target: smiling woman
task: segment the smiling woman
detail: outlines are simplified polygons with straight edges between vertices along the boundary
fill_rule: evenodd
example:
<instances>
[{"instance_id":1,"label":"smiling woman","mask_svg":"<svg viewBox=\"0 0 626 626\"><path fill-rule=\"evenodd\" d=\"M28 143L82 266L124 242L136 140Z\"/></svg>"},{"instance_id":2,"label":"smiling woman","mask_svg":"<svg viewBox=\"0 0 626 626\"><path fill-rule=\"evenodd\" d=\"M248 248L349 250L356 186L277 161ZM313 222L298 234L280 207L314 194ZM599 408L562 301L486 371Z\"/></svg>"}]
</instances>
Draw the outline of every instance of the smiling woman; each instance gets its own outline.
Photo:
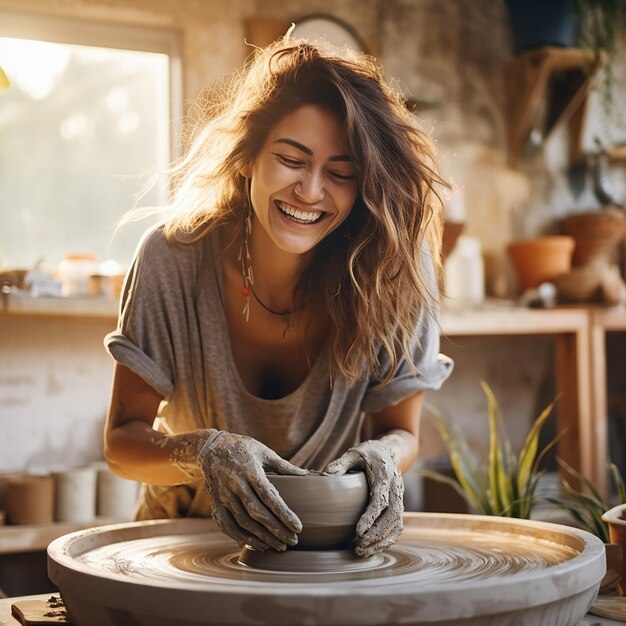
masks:
<instances>
[{"instance_id":1,"label":"smiling woman","mask_svg":"<svg viewBox=\"0 0 626 626\"><path fill-rule=\"evenodd\" d=\"M125 266L130 260L141 229L135 228L112 240L115 223L127 208L128 200L145 185L145 174L155 167L164 168L171 159L169 131L170 91L175 85L167 33L136 29L119 32L115 26L98 25L97 32L79 20L59 20L0 12L0 61L10 84L0 95L0 186L3 206L11 209L3 212L0 233L0 265L29 268L42 259L53 267L69 252L91 252L101 260L115 258ZM155 187L146 201L157 204L166 200L162 191Z\"/></svg>"},{"instance_id":2,"label":"smiling woman","mask_svg":"<svg viewBox=\"0 0 626 626\"><path fill-rule=\"evenodd\" d=\"M301 476L311 469L339 475L356 468L365 469L370 489L369 504L357 523L355 553L367 557L392 545L402 532L402 472L416 459L418 426L424 389L440 387L452 368L449 360L439 354L436 275L439 267L439 180L427 139L417 130L400 97L384 81L374 60L287 39L255 53L255 58L214 107L183 160L171 169L177 184L170 201L171 217L144 236L125 284L118 330L105 339L117 366L105 436L105 453L112 468L123 476L145 482L137 518L213 515L222 530L244 546L282 551L297 544L302 525L265 476L265 469ZM374 439L367 439L363 425L367 413Z\"/></svg>"}]
</instances>

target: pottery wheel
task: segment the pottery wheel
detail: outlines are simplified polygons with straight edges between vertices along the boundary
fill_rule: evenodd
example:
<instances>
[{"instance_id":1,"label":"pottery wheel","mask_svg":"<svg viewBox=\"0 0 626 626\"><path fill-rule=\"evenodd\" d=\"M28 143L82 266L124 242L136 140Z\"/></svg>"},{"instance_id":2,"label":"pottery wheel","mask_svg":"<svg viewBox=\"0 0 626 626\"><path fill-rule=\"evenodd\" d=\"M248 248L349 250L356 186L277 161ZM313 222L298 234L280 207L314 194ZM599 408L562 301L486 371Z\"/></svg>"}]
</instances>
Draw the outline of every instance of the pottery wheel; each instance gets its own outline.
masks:
<instances>
[{"instance_id":1,"label":"pottery wheel","mask_svg":"<svg viewBox=\"0 0 626 626\"><path fill-rule=\"evenodd\" d=\"M404 532L399 542L386 552L364 560L342 551L317 552L257 553L263 560L250 564L236 544L223 535L211 520L162 521L127 524L77 533L55 541L49 548L49 570L75 619L85 603L76 591L89 579L89 599L99 595L105 605L113 601L113 611L130 611L134 619L147 610L146 624L342 624L414 624L481 623L490 614L489 624L571 625L581 618L594 598L604 571L604 544L586 532L551 524L462 515L406 514ZM531 621L497 621L497 617L517 614L531 616ZM139 599L153 596L145 607L129 601L135 591ZM546 616L547 622L533 613L533 606Z\"/></svg>"}]
</instances>

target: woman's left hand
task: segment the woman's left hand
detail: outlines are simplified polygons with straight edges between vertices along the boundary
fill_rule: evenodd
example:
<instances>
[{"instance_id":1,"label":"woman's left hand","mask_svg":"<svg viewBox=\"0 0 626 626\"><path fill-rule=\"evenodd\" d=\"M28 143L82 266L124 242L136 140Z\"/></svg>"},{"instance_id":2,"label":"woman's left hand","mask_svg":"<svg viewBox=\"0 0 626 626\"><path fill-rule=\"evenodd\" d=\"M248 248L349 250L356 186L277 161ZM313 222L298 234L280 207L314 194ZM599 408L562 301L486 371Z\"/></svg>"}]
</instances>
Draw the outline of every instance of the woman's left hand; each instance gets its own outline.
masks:
<instances>
[{"instance_id":1,"label":"woman's left hand","mask_svg":"<svg viewBox=\"0 0 626 626\"><path fill-rule=\"evenodd\" d=\"M357 523L357 546L354 552L360 556L367 557L387 549L397 541L403 529L402 515L404 510L403 500L404 486L402 477L397 465L393 449L377 440L369 440L349 449L340 457L325 468L324 474L341 475L352 469L364 469L370 488L370 500L367 508Z\"/></svg>"}]
</instances>

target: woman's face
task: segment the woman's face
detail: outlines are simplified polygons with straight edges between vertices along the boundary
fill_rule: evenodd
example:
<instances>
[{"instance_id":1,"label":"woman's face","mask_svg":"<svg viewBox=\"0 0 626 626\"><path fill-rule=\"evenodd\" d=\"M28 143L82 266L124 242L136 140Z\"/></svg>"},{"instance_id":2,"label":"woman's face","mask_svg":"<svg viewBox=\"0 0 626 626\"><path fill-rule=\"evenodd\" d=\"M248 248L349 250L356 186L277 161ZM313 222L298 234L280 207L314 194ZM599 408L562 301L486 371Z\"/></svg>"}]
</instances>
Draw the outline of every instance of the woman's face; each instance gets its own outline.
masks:
<instances>
[{"instance_id":1,"label":"woman's face","mask_svg":"<svg viewBox=\"0 0 626 626\"><path fill-rule=\"evenodd\" d=\"M283 251L295 254L303 254L311 250L347 218L356 200L358 189L354 165L351 159L342 121L331 109L317 105L304 105L286 116L273 127L251 167L251 197L256 223L260 224L269 241Z\"/></svg>"}]
</instances>

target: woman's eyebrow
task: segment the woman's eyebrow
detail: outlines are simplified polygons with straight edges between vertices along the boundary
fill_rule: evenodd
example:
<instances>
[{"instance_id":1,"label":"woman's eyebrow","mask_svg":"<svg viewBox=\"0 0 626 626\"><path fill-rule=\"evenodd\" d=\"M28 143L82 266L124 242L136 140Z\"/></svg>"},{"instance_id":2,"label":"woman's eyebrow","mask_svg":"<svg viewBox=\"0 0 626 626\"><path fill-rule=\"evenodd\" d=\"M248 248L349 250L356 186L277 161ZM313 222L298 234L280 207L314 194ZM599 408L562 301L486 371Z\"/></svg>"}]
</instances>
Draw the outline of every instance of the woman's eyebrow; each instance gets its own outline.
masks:
<instances>
[{"instance_id":1,"label":"woman's eyebrow","mask_svg":"<svg viewBox=\"0 0 626 626\"><path fill-rule=\"evenodd\" d=\"M291 146L301 151L309 156L313 156L313 152L311 149L297 141L284 137L286 138L279 138L273 141L273 143L283 143ZM329 157L328 161L343 161L350 162L353 160L347 155L338 155L336 156Z\"/></svg>"}]
</instances>

